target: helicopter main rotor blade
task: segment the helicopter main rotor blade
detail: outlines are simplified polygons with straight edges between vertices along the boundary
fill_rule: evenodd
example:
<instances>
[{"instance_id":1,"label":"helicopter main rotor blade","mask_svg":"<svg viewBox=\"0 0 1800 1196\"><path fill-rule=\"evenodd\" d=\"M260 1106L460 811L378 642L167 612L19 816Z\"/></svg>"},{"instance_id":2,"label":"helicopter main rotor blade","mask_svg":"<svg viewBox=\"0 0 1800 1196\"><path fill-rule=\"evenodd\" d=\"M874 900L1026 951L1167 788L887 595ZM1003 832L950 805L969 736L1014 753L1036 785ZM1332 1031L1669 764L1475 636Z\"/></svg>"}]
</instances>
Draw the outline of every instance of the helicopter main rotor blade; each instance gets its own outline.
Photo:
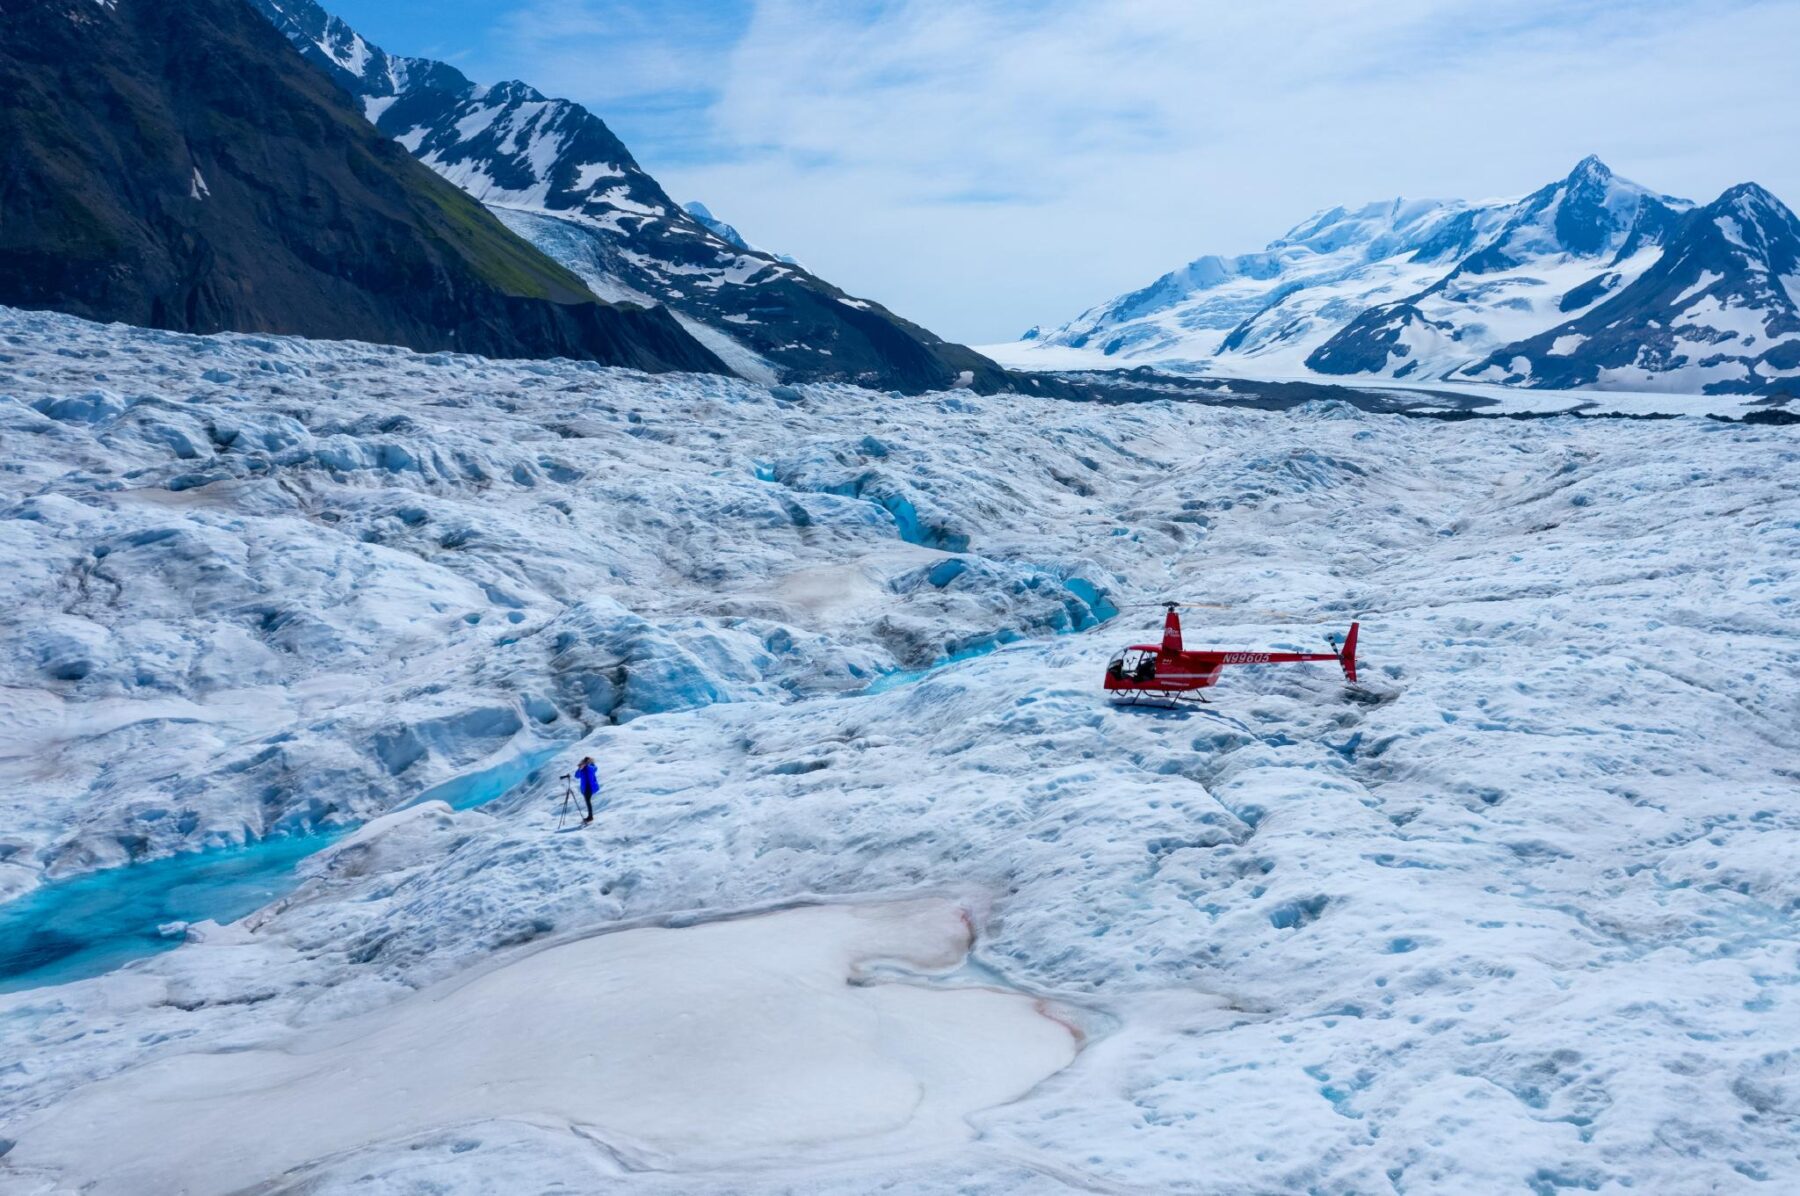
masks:
<instances>
[{"instance_id":1,"label":"helicopter main rotor blade","mask_svg":"<svg viewBox=\"0 0 1800 1196\"><path fill-rule=\"evenodd\" d=\"M1163 602L1126 603L1120 609L1124 610L1153 608L1157 609L1208 610L1228 611L1253 616L1267 616L1299 623L1324 623L1332 620L1321 616L1301 615L1293 612L1261 608L1251 608L1232 603L1190 602L1175 603Z\"/></svg>"}]
</instances>

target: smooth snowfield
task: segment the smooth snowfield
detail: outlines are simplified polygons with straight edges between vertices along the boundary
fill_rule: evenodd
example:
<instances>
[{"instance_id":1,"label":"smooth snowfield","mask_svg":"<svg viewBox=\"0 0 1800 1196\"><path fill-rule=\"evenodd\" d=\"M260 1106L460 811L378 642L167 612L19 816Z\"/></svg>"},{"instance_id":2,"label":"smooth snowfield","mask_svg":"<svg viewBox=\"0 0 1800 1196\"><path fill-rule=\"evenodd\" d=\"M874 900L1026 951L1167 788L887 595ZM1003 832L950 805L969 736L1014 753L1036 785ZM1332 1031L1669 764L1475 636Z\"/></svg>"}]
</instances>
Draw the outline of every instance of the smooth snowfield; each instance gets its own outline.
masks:
<instances>
[{"instance_id":1,"label":"smooth snowfield","mask_svg":"<svg viewBox=\"0 0 1800 1196\"><path fill-rule=\"evenodd\" d=\"M488 1121L520 1121L589 1138L624 1170L688 1170L777 1163L795 1149L891 1152L936 1147L971 1137L967 1114L1017 1097L1075 1057L1075 1037L1025 997L982 988L859 981L873 962L940 971L959 964L973 936L961 910L947 901L804 909L683 929L635 929L552 946L268 1050L176 1055L89 1087L20 1132L9 1163L20 1172L90 1176L89 1193L135 1196L151 1192L228 1193L319 1159L452 1127L478 1141Z\"/></svg>"},{"instance_id":2,"label":"smooth snowfield","mask_svg":"<svg viewBox=\"0 0 1800 1196\"><path fill-rule=\"evenodd\" d=\"M33 1134L86 1103L241 1054L269 1062L269 1103L294 1081L278 1053L393 1016L607 930L671 929L795 905L937 900L967 911L976 939L945 983L1030 995L1084 1034L1080 1055L1019 1098L949 1098L957 1124L888 1150L864 1123L752 1163L671 1150L656 1172L556 1119L456 1122L466 1105L355 1147L282 1119L267 1181L286 1191L970 1192L1774 1192L1800 1187L1800 1056L1796 1054L1800 829L1800 432L1702 419L1437 423L1325 405L1279 413L1158 402L1115 407L957 394L908 399L826 386L799 390L249 337L189 338L0 312L5 739L0 870L16 893L63 874L294 829L377 819L302 865L293 892L231 926L192 925L182 946L94 979L0 997L0 1191L100 1179L72 1155L55 1181L23 1169L56 1145ZM1156 636L1159 598L1238 605L1188 613L1192 643L1311 648L1360 617L1363 688L1350 693L1331 664L1230 672L1209 708L1175 715L1111 709L1097 690L1113 649ZM606 783L595 825L558 835L559 774L591 753ZM461 809L546 751L538 778ZM428 1075L434 1036L388 1068ZM893 1074L855 1054L872 1103ZM509 1061L548 1076L561 1059Z\"/></svg>"}]
</instances>

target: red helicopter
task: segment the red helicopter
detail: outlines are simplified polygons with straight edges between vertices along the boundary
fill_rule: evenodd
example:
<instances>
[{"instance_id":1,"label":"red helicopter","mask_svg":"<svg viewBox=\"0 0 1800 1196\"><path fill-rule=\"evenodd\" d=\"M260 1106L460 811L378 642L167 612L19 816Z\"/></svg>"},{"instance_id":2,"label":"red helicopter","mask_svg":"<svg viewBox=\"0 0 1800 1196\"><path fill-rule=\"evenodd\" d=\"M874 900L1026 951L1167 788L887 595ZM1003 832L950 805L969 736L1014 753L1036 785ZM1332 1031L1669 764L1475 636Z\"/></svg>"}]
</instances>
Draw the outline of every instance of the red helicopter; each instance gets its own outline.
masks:
<instances>
[{"instance_id":1,"label":"red helicopter","mask_svg":"<svg viewBox=\"0 0 1800 1196\"><path fill-rule=\"evenodd\" d=\"M1359 624L1353 621L1340 646L1335 636L1326 638L1334 650L1329 654L1212 649L1184 650L1178 608L1180 604L1168 603L1161 646L1136 644L1121 651L1108 663L1104 684L1116 703L1172 705L1184 701L1206 701L1199 691L1216 684L1224 666L1329 661L1338 662L1349 682L1357 682L1356 648Z\"/></svg>"}]
</instances>

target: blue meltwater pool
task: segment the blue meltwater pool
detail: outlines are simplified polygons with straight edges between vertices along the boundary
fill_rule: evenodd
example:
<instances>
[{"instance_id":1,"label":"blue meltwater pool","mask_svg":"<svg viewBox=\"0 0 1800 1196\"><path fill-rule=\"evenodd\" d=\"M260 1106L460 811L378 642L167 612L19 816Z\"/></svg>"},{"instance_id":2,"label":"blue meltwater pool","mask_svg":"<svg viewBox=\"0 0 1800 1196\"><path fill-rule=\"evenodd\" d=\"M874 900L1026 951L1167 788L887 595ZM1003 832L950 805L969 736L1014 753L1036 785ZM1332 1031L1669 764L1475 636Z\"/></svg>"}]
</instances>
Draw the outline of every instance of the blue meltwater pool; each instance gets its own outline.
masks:
<instances>
[{"instance_id":1,"label":"blue meltwater pool","mask_svg":"<svg viewBox=\"0 0 1800 1196\"><path fill-rule=\"evenodd\" d=\"M50 883L0 907L0 991L13 991L95 976L137 958L175 947L183 940L179 931L165 935L159 928L174 922L214 921L224 924L245 916L292 888L295 864L346 832L266 839L241 846L207 850L101 870Z\"/></svg>"},{"instance_id":2,"label":"blue meltwater pool","mask_svg":"<svg viewBox=\"0 0 1800 1196\"><path fill-rule=\"evenodd\" d=\"M294 888L296 864L355 829L346 825L314 833L268 838L237 846L215 848L86 873L44 885L0 907L0 993L50 985L101 975L130 961L170 949L184 941L180 929L169 924L210 920L224 925L245 916ZM534 750L500 764L452 779L423 792L415 801L442 800L461 810L484 804L519 788L560 748Z\"/></svg>"}]
</instances>

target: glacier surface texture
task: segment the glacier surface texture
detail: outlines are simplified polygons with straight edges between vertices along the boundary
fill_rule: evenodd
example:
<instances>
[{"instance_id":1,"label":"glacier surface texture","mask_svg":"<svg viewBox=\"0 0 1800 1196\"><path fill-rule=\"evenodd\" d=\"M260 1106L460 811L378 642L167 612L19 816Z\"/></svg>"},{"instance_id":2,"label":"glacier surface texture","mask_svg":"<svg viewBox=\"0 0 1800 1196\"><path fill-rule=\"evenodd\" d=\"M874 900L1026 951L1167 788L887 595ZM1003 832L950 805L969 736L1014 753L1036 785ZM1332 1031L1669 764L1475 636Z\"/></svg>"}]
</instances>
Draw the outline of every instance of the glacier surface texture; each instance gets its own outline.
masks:
<instances>
[{"instance_id":1,"label":"glacier surface texture","mask_svg":"<svg viewBox=\"0 0 1800 1196\"><path fill-rule=\"evenodd\" d=\"M788 1192L1776 1192L1800 1189L1800 685L1800 444L1794 429L1706 419L1426 420L1317 404L1279 413L1172 401L1113 406L961 392L913 397L251 336L188 337L0 309L0 945L53 968L0 991L0 1192ZM1325 665L1228 671L1209 706L1179 713L1112 709L1098 687L1112 651L1154 637L1162 598L1190 600L1189 643L1308 649L1360 618L1362 687ZM271 851L280 879L235 906L205 861ZM597 821L559 827L563 775L585 753L601 763ZM157 866L198 890L147 911L118 893ZM4 910L65 909L67 942L32 940Z\"/></svg>"}]
</instances>

